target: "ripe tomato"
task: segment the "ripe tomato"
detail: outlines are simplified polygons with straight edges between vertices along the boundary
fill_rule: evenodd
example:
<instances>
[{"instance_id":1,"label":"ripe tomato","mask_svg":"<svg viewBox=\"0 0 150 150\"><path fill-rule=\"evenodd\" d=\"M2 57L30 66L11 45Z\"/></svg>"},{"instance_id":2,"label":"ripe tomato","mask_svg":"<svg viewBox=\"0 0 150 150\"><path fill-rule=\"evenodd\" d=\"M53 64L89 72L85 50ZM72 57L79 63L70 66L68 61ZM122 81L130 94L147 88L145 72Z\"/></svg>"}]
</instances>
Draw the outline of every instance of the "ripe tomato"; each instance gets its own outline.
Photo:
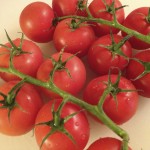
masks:
<instances>
[{"instance_id":1,"label":"ripe tomato","mask_svg":"<svg viewBox=\"0 0 150 150\"><path fill-rule=\"evenodd\" d=\"M43 43L51 41L53 36L54 28L52 24L52 22L54 18L54 13L51 7L47 4L43 2L33 2L26 6L22 11L20 15L20 26L25 35L30 39L36 42Z\"/></svg>"},{"instance_id":2,"label":"ripe tomato","mask_svg":"<svg viewBox=\"0 0 150 150\"><path fill-rule=\"evenodd\" d=\"M147 61L147 67L145 67L139 62L135 60L130 60L130 62L126 70L126 77L132 81L132 82L139 91L138 91L141 96L142 94L142 96L150 98L150 77L149 66L148 68L150 61L150 50L144 50L146 51L141 51L134 56L134 58L138 59L146 63ZM144 72L145 68L148 69L145 75L144 73L143 76L138 79L137 80L136 78ZM135 78L136 80L134 80Z\"/></svg>"},{"instance_id":3,"label":"ripe tomato","mask_svg":"<svg viewBox=\"0 0 150 150\"><path fill-rule=\"evenodd\" d=\"M104 0L106 1L106 5L105 5L103 0L94 0L90 3L89 8L89 9L93 17L98 18L104 19L110 21L111 21L115 18L113 18L112 9L112 5L111 7L113 0ZM116 28L112 27L102 24L98 23L93 23L93 28L97 36L102 36L110 33L111 30L113 33L117 33L120 31ZM116 17L117 21L121 24L123 23L125 17L124 10L123 8L116 10ZM115 5L114 3L115 8L118 8L122 6L121 2L119 0L115 0Z\"/></svg>"},{"instance_id":4,"label":"ripe tomato","mask_svg":"<svg viewBox=\"0 0 150 150\"><path fill-rule=\"evenodd\" d=\"M127 27L136 31L145 35L148 35L150 32L150 19L148 20L149 7L140 7L136 9L129 13L125 20L124 21L123 25ZM138 50L150 48L150 44L146 43L145 42L138 39L134 37L130 38L129 40L133 48L138 49ZM126 35L123 31L122 34L123 36Z\"/></svg>"},{"instance_id":5,"label":"ripe tomato","mask_svg":"<svg viewBox=\"0 0 150 150\"><path fill-rule=\"evenodd\" d=\"M66 0L52 0L52 7L54 11L58 17L72 15L77 15L86 16L86 11L84 7L84 4L85 6L87 0L68 0L70 1Z\"/></svg>"},{"instance_id":6,"label":"ripe tomato","mask_svg":"<svg viewBox=\"0 0 150 150\"><path fill-rule=\"evenodd\" d=\"M76 56L72 56L72 54L67 53L63 53L62 58L62 62L66 61L68 58L72 57L69 61L65 64L65 67L66 69L62 69L58 70L54 73L53 81L56 86L63 90L75 95L76 94L80 91L84 84L86 79L86 72L85 67L81 60ZM45 82L49 80L50 76L50 72L53 70L54 66L51 60L49 58L42 63L37 72L37 78ZM44 88L41 88L44 94L45 93L47 96L52 97L60 97L60 96L51 91ZM59 60L60 54L61 53L56 53L52 55L52 58L57 61ZM66 71L67 68L70 75L67 73L67 69Z\"/></svg>"},{"instance_id":7,"label":"ripe tomato","mask_svg":"<svg viewBox=\"0 0 150 150\"><path fill-rule=\"evenodd\" d=\"M22 45L22 52L26 52L19 55L20 51L16 51L16 53L18 53L18 55L14 56L13 60L13 64L15 68L16 69L21 72L28 75L35 77L36 75L37 70L40 65L43 61L43 55L41 50L36 44L31 41L27 40L24 39ZM0 47L0 67L4 67L7 68L9 67L10 55L10 50L7 49L3 47ZM18 77L12 74L6 73L4 73L0 72L0 74L1 78L5 80L5 81L9 81L19 79ZM21 40L22 39L18 38L12 41L17 48L19 48L21 41ZM6 43L5 45L13 50L13 48L11 44L10 43Z\"/></svg>"},{"instance_id":8,"label":"ripe tomato","mask_svg":"<svg viewBox=\"0 0 150 150\"><path fill-rule=\"evenodd\" d=\"M35 121L36 116L43 103L40 97L40 96L36 90L32 85L25 83L21 88L17 94L15 98L15 103L17 104L14 108L10 108L11 110L10 114L10 118L8 118L9 109L7 108L1 108L0 111L0 133L13 136L20 135L24 134L28 132L33 128ZM0 87L0 92L6 95L7 95L10 90L19 82L17 81L12 81L4 83ZM3 99L3 98L4 97L0 96L0 101L4 100ZM0 107L4 105L2 104L0 104Z\"/></svg>"},{"instance_id":9,"label":"ripe tomato","mask_svg":"<svg viewBox=\"0 0 150 150\"><path fill-rule=\"evenodd\" d=\"M129 42L128 41L121 47L116 49L116 47L115 47L123 38L122 36L114 34L113 37L116 44L113 47L111 36L110 35L106 35L98 38L91 46L88 52L88 62L90 66L93 71L100 75L103 75L108 74L109 71L112 67L112 72L114 73L118 73L118 69L115 68L118 68L123 71L126 67L128 63L128 59L121 55L122 52L125 56L130 58L132 55L132 48ZM109 47L111 48L108 48Z\"/></svg>"},{"instance_id":10,"label":"ripe tomato","mask_svg":"<svg viewBox=\"0 0 150 150\"><path fill-rule=\"evenodd\" d=\"M83 150L86 145L88 141L90 132L89 128L89 124L84 112L80 112L80 108L74 104L70 103L66 103L62 109L60 116L63 119L68 116L74 113L78 112L79 112L75 115L70 119L66 122L64 123L64 127L72 136L75 141L75 143L72 142L70 138L63 133L59 131L57 131L55 132L46 139L41 149L42 150ZM51 110L53 103L55 107L54 110L55 108L55 112L59 106L61 102L60 99L57 99L55 100L50 101L43 106L39 112L36 119L36 124L53 120L53 118ZM35 126L35 137L38 144L40 146L43 139L47 134L51 131L52 127L44 125L39 125Z\"/></svg>"},{"instance_id":11,"label":"ripe tomato","mask_svg":"<svg viewBox=\"0 0 150 150\"><path fill-rule=\"evenodd\" d=\"M118 124L122 124L128 121L135 113L137 109L138 105L138 93L135 91L126 92L122 92L116 93L116 101L114 98L111 94L108 95L105 100L103 107L104 111L108 117L116 123ZM107 86L106 84L108 81L108 75L104 75L91 80L85 89L83 97L84 100L89 103L93 105L97 105L99 101L99 100ZM120 78L120 79L118 88L111 92L114 92L120 89L125 90L136 90L133 84L127 79L123 77ZM110 78L112 83L115 83L118 77L118 75L114 75L112 74Z\"/></svg>"},{"instance_id":12,"label":"ripe tomato","mask_svg":"<svg viewBox=\"0 0 150 150\"><path fill-rule=\"evenodd\" d=\"M122 145L122 141L121 141L118 139L110 137L104 137L106 138L101 138L95 141L91 144L87 150L121 150ZM130 146L128 149L129 150L131 150Z\"/></svg>"},{"instance_id":13,"label":"ripe tomato","mask_svg":"<svg viewBox=\"0 0 150 150\"><path fill-rule=\"evenodd\" d=\"M55 46L57 51L61 51L64 47L64 51L70 53L74 54L79 53L76 55L81 57L86 55L90 46L93 42L95 39L95 35L93 30L92 27L85 23L80 24L79 27L75 28L72 28L71 19L66 19L58 23L58 24L55 30L53 39L54 43ZM77 19L76 21L78 21Z\"/></svg>"}]
</instances>

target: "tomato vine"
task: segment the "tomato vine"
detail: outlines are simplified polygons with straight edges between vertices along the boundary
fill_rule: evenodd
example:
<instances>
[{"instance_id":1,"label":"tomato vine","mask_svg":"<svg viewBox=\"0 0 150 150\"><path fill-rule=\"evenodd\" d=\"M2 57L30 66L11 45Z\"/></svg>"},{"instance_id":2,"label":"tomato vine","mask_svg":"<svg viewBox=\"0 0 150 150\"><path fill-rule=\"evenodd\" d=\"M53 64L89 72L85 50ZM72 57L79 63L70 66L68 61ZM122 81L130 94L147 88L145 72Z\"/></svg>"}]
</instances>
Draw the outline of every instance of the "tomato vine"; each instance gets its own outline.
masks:
<instances>
[{"instance_id":1,"label":"tomato vine","mask_svg":"<svg viewBox=\"0 0 150 150\"><path fill-rule=\"evenodd\" d=\"M86 102L81 99L74 96L69 93L64 91L59 88L54 84L53 80L50 80L46 82L41 81L35 78L25 74L21 72L14 68L12 60L13 60L14 54L16 55L15 51L16 52L19 51L17 47L14 46L7 33L7 36L9 40L13 46L13 51L10 52L10 64L8 68L0 67L0 72L10 73L15 75L22 79L23 82L25 82L33 84L38 86L43 87L54 92L59 95L65 100L72 102L80 106L84 109L86 110L99 119L113 131L120 137L123 139L123 145L122 150L128 150L129 135L126 131L117 125L107 116L103 110L103 104L107 95L111 93L112 95L112 90L118 90L116 85L119 83L116 83L114 87L110 80L108 85L107 83L107 87L106 89L100 98L98 105L92 105ZM120 24L117 20L115 14L116 9L114 8L114 4L113 2L111 9L114 19L113 21L110 21L98 18L94 18L89 11L87 7L86 6L86 10L88 15L87 17L73 15L61 17L58 17L53 20L53 24L57 24L58 22L67 18L78 19L82 22L94 22L103 24L114 27L121 30L129 35L129 37L134 36L139 39L145 42L150 43L150 35L144 35L138 32L128 28ZM51 79L53 79L54 72L60 67L59 65L55 65L55 71L54 69L51 75ZM118 77L118 81L115 82L119 82L119 75ZM75 22L73 21L73 23L77 23ZM1 44L1 46L5 46L3 45Z\"/></svg>"}]
</instances>

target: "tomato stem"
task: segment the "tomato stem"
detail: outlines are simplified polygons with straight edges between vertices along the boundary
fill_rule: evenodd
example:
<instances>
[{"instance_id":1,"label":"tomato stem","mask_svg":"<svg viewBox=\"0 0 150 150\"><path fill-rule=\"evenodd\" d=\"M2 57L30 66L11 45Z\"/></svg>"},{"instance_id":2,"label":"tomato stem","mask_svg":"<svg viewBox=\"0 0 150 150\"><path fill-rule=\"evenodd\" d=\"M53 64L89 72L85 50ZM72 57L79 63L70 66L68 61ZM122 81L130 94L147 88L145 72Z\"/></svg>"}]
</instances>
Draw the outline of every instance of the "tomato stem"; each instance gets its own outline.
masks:
<instances>
[{"instance_id":1,"label":"tomato stem","mask_svg":"<svg viewBox=\"0 0 150 150\"><path fill-rule=\"evenodd\" d=\"M84 0L78 0L77 4L77 8L82 11L85 9Z\"/></svg>"},{"instance_id":2,"label":"tomato stem","mask_svg":"<svg viewBox=\"0 0 150 150\"><path fill-rule=\"evenodd\" d=\"M14 68L10 69L11 68L0 68L0 72L3 72L12 73L23 79L26 79L26 82L39 86L41 86L58 94L63 98L66 100L70 101L78 105L89 112L95 116L99 119L107 126L119 136L123 139L123 150L128 150L128 145L129 137L126 131L121 128L114 123L104 112L102 108L103 102L105 99L105 98L110 91L111 89L109 88L105 90L101 98L102 100L102 102L97 105L93 105L89 104L81 99L78 98L60 89L52 82L44 82L32 77L27 75L20 72ZM55 118L56 120L59 118Z\"/></svg>"},{"instance_id":3,"label":"tomato stem","mask_svg":"<svg viewBox=\"0 0 150 150\"><path fill-rule=\"evenodd\" d=\"M147 22L150 23L150 9L149 7L148 14L146 17Z\"/></svg>"},{"instance_id":4,"label":"tomato stem","mask_svg":"<svg viewBox=\"0 0 150 150\"><path fill-rule=\"evenodd\" d=\"M88 0L87 0L85 5L85 9L87 14L89 18L92 17L93 17L88 7Z\"/></svg>"},{"instance_id":5,"label":"tomato stem","mask_svg":"<svg viewBox=\"0 0 150 150\"><path fill-rule=\"evenodd\" d=\"M74 15L72 15L68 16L59 17L56 19L55 17L55 22L56 20L59 21L69 18L79 19L83 21L81 22L94 22L98 23L103 24L114 27L115 28L117 28L122 31L126 33L131 36L134 36L142 41L143 41L150 44L150 36L149 34L145 35L140 33L136 31L126 27L122 25L118 22L116 20L110 21L103 19L99 18L95 18L91 16L89 17L78 16Z\"/></svg>"},{"instance_id":6,"label":"tomato stem","mask_svg":"<svg viewBox=\"0 0 150 150\"><path fill-rule=\"evenodd\" d=\"M136 61L142 65L143 65L144 69L143 72L133 79L130 79L133 81L137 80L141 78L147 74L150 73L150 62L143 61L137 58L129 58L132 60Z\"/></svg>"},{"instance_id":7,"label":"tomato stem","mask_svg":"<svg viewBox=\"0 0 150 150\"><path fill-rule=\"evenodd\" d=\"M127 6L128 5L125 5L115 8L115 1L113 0L111 4L109 6L106 2L106 0L102 0L105 6L106 10L106 12L113 14L115 12L113 10L117 11L118 10L123 8Z\"/></svg>"}]
</instances>

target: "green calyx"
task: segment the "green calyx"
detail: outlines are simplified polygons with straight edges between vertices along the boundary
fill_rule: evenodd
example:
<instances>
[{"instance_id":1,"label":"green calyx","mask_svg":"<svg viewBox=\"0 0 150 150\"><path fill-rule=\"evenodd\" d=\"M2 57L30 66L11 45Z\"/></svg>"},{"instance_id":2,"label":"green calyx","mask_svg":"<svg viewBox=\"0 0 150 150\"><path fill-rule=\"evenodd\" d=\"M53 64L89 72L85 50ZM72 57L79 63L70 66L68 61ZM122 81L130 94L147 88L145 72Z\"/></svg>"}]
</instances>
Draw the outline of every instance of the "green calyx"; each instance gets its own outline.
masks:
<instances>
[{"instance_id":1,"label":"green calyx","mask_svg":"<svg viewBox=\"0 0 150 150\"><path fill-rule=\"evenodd\" d=\"M13 42L9 36L6 30L5 31L6 35L9 43L10 43L11 47L9 47L5 45L1 44L0 45L1 46L9 50L10 52L11 57L17 56L23 54L29 53L30 52L26 52L22 50L22 47L24 36L23 32L22 34L20 42L20 45L17 47Z\"/></svg>"},{"instance_id":2,"label":"green calyx","mask_svg":"<svg viewBox=\"0 0 150 150\"><path fill-rule=\"evenodd\" d=\"M65 129L64 124L70 119L74 116L80 112L77 112L69 115L64 118L61 117L61 112L63 108L67 101L67 99L65 100L63 100L56 111L54 110L55 102L53 104L51 110L53 117L53 119L49 121L45 122L42 122L35 125L37 126L42 125L46 125L50 127L51 130L50 131L43 139L40 146L41 149L44 143L47 139L49 137L53 134L57 132L60 132L67 136L75 145L76 143L72 135Z\"/></svg>"},{"instance_id":3,"label":"green calyx","mask_svg":"<svg viewBox=\"0 0 150 150\"><path fill-rule=\"evenodd\" d=\"M77 9L83 11L85 8L86 7L84 3L84 0L78 0L77 5Z\"/></svg>"},{"instance_id":4,"label":"green calyx","mask_svg":"<svg viewBox=\"0 0 150 150\"><path fill-rule=\"evenodd\" d=\"M81 20L79 19L80 20L74 19L72 19L70 24L68 24L70 28L70 29L74 30L80 27L80 26L83 21L81 18Z\"/></svg>"},{"instance_id":5,"label":"green calyx","mask_svg":"<svg viewBox=\"0 0 150 150\"><path fill-rule=\"evenodd\" d=\"M144 66L144 71L139 75L135 78L130 80L135 81L143 77L147 74L150 73L150 62L146 62L136 58L130 58L133 60L138 62L142 65Z\"/></svg>"},{"instance_id":6,"label":"green calyx","mask_svg":"<svg viewBox=\"0 0 150 150\"><path fill-rule=\"evenodd\" d=\"M110 5L106 3L106 0L102 0L105 6L106 10L106 12L113 14L113 12L123 8L127 6L128 5L125 5L115 8L115 1L113 0L113 1Z\"/></svg>"},{"instance_id":7,"label":"green calyx","mask_svg":"<svg viewBox=\"0 0 150 150\"><path fill-rule=\"evenodd\" d=\"M111 38L111 43L112 41L111 45L107 46L100 44L102 45L98 45L105 48L109 50L112 54L113 58L117 55L121 56L127 59L130 59L122 52L121 48L125 43L125 42L129 40L130 37L131 39L131 35L128 35L121 40L117 43L115 41L112 33L110 34Z\"/></svg>"},{"instance_id":8,"label":"green calyx","mask_svg":"<svg viewBox=\"0 0 150 150\"><path fill-rule=\"evenodd\" d=\"M1 96L3 96L3 100L0 101L1 107L0 105L0 109L8 109L8 118L10 122L10 116L11 112L14 108L18 106L18 105L15 100L15 95L13 94L7 95L7 96L2 93L0 93Z\"/></svg>"},{"instance_id":9,"label":"green calyx","mask_svg":"<svg viewBox=\"0 0 150 150\"><path fill-rule=\"evenodd\" d=\"M58 60L56 60L52 57L50 57L50 61L51 60L53 65L53 69L50 73L50 79L53 80L54 73L57 71L60 71L65 70L70 78L71 78L71 75L69 70L68 69L67 67L66 69L66 63L76 55L73 55L69 57L65 60L63 61L62 59L64 51L64 47L60 52L60 54Z\"/></svg>"},{"instance_id":10,"label":"green calyx","mask_svg":"<svg viewBox=\"0 0 150 150\"><path fill-rule=\"evenodd\" d=\"M113 95L111 96L115 98L113 99L116 99L116 95L123 90L119 88L119 84L121 76L121 71L119 71L119 73L115 83L112 83L111 78L111 73L109 70L108 82L105 82L106 86L107 84L107 88L109 92L109 94Z\"/></svg>"},{"instance_id":11,"label":"green calyx","mask_svg":"<svg viewBox=\"0 0 150 150\"><path fill-rule=\"evenodd\" d=\"M118 72L118 76L115 82L113 83L111 80L111 69L109 72L108 77L108 81L103 83L106 85L106 89L105 89L104 93L106 93L105 98L103 97L100 98L98 106L102 107L103 104L107 95L111 95L115 101L116 102L116 106L118 106L117 95L122 92L129 92L138 91L133 89L125 90L127 89L122 89L119 87L120 79L122 75L120 70L118 68L119 74Z\"/></svg>"},{"instance_id":12,"label":"green calyx","mask_svg":"<svg viewBox=\"0 0 150 150\"><path fill-rule=\"evenodd\" d=\"M8 117L10 121L10 114L12 110L16 107L21 107L17 104L16 99L16 97L18 93L20 90L20 89L25 81L26 80L23 80L21 81L17 84L9 91L7 95L4 94L0 92L0 96L4 97L2 98L4 99L0 100L0 105L1 103L0 109L5 109L3 108L8 109Z\"/></svg>"},{"instance_id":13,"label":"green calyx","mask_svg":"<svg viewBox=\"0 0 150 150\"><path fill-rule=\"evenodd\" d=\"M76 29L80 26L79 25L75 19L72 19L70 24L70 28L72 29Z\"/></svg>"}]
</instances>

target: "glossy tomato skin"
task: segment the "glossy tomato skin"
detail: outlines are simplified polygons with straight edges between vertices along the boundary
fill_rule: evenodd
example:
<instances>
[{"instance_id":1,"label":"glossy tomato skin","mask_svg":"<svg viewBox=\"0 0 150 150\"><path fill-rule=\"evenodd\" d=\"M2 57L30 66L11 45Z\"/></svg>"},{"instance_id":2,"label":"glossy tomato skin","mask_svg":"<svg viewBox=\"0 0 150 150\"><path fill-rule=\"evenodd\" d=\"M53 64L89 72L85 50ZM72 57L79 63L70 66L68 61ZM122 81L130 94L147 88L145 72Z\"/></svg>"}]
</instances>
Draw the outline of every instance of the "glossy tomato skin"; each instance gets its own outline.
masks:
<instances>
[{"instance_id":1,"label":"glossy tomato skin","mask_svg":"<svg viewBox=\"0 0 150 150\"><path fill-rule=\"evenodd\" d=\"M36 89L32 85L25 83L21 88L16 97L15 100L18 105L11 110L10 117L10 121L8 118L8 113L9 113L7 108L0 109L0 133L8 135L15 136L22 135L30 131L33 127L35 122L36 116L43 104L42 100ZM9 81L11 82L7 82L0 86L0 92L4 93L2 94L6 94L19 82L17 81ZM0 96L0 100L3 100L2 96ZM1 106L3 105L1 104L0 104Z\"/></svg>"},{"instance_id":2,"label":"glossy tomato skin","mask_svg":"<svg viewBox=\"0 0 150 150\"><path fill-rule=\"evenodd\" d=\"M87 150L121 150L122 145L122 141L121 141L118 139L111 137L103 137L105 138L101 138L95 141L91 144ZM128 150L132 150L129 146Z\"/></svg>"},{"instance_id":3,"label":"glossy tomato skin","mask_svg":"<svg viewBox=\"0 0 150 150\"><path fill-rule=\"evenodd\" d=\"M93 0L90 4L88 8L89 8L90 12L91 13L93 17L98 18L104 19L110 21L114 20L113 19L113 17L112 13L108 12L106 9L106 7L103 1L104 0ZM93 23L93 28L95 32L98 37L101 36L105 35L110 33L111 30L114 34L119 32L120 31L116 28L105 25L98 23ZM116 18L120 24L122 24L124 20L125 16L124 10L123 8L116 11ZM115 0L115 8L117 8L123 5L121 3L119 0ZM106 0L106 3L109 5L111 5L113 1L114 0Z\"/></svg>"},{"instance_id":4,"label":"glossy tomato skin","mask_svg":"<svg viewBox=\"0 0 150 150\"><path fill-rule=\"evenodd\" d=\"M76 56L72 56L72 54L68 53L63 53L62 57L62 61L64 61L69 58L73 57L67 62L65 66L68 70L71 76L70 77L66 70L59 70L54 73L53 81L55 85L59 87L59 88L72 94L75 95L82 89L84 84L85 84L86 78L86 72L85 67L81 60ZM37 79L41 80L45 82L49 80L49 77L50 73L54 67L51 60L49 59L48 59L44 61L39 68L37 74ZM51 91L44 88L41 88L41 89L45 95L46 94L49 97L53 98L60 97L60 96ZM58 61L60 54L61 53L56 53L51 56L57 61Z\"/></svg>"},{"instance_id":5,"label":"glossy tomato skin","mask_svg":"<svg viewBox=\"0 0 150 150\"><path fill-rule=\"evenodd\" d=\"M114 73L118 73L118 69L122 71L124 71L124 70L128 64L128 59L115 53L114 53L113 49L112 51L105 47L107 46L111 46L112 44L112 40L110 35L109 34L101 37L100 37L94 42L93 43L90 48L87 56L89 65L93 71L97 73L99 75L103 75L108 74L108 73L111 68L113 74ZM120 49L124 55L126 55L129 59L132 55L132 48L129 42L127 41ZM123 38L122 36L115 34L113 34L113 36L115 43L116 43L120 42Z\"/></svg>"},{"instance_id":6,"label":"glossy tomato skin","mask_svg":"<svg viewBox=\"0 0 150 150\"><path fill-rule=\"evenodd\" d=\"M70 27L71 21L71 19L66 19L62 21L57 25L57 26L55 30L53 39L54 43L55 46L57 51L61 51L64 47L64 51L69 53L76 54L78 55L76 56L82 57L86 55L90 46L95 40L95 34L91 26L90 26L85 23L80 24L79 28L73 29Z\"/></svg>"},{"instance_id":7,"label":"glossy tomato skin","mask_svg":"<svg viewBox=\"0 0 150 150\"><path fill-rule=\"evenodd\" d=\"M21 13L20 16L19 23L20 21L20 26L23 32L27 37L33 41L41 43L45 43L51 41L52 39L55 27L52 24L53 18L54 20L54 13L51 7L47 4L43 2L34 2L32 3L31 3L24 8Z\"/></svg>"},{"instance_id":8,"label":"glossy tomato skin","mask_svg":"<svg viewBox=\"0 0 150 150\"><path fill-rule=\"evenodd\" d=\"M109 94L106 98L103 107L104 111L108 117L116 123L118 124L122 124L128 121L136 112L138 105L138 98L139 100L138 94L136 91L132 91L130 92L121 92L116 95L116 100ZM107 86L106 85L105 83L108 82L108 75L104 75L91 80L87 86L84 91L83 98L85 101L93 105L97 105L99 100ZM136 90L133 84L127 79L121 76L119 84L119 88L125 90ZM115 83L117 79L118 75L113 75L112 73L111 78L112 83Z\"/></svg>"},{"instance_id":9,"label":"glossy tomato skin","mask_svg":"<svg viewBox=\"0 0 150 150\"><path fill-rule=\"evenodd\" d=\"M19 55L15 56L14 56L13 60L13 64L15 68L16 69L21 72L23 73L31 76L34 77L36 76L36 71L37 73L38 68L43 61L43 55L41 50L39 46L38 46L34 43L31 41L24 39L22 45L22 51L26 53L22 54ZM0 53L3 55L0 55L0 67L4 67L7 68L9 67L10 55L10 51L7 49L3 47L0 47ZM8 81L19 79L18 77L12 74L1 72L0 71L0 75L3 80ZM14 46L15 44L18 48L20 45L21 40L22 39L18 38L14 40L13 39ZM12 48L11 44L9 43L4 44L10 48Z\"/></svg>"},{"instance_id":10,"label":"glossy tomato skin","mask_svg":"<svg viewBox=\"0 0 150 150\"><path fill-rule=\"evenodd\" d=\"M126 70L126 77L132 81L132 82L138 90L139 94L145 97L146 97L150 98L150 73L148 73L142 77L136 80L133 80L137 77L141 74L142 74L145 68L144 67L142 64L134 60L131 60ZM146 51L141 51L134 56L134 58L136 58L144 62L150 62L150 50L144 50Z\"/></svg>"},{"instance_id":11,"label":"glossy tomato skin","mask_svg":"<svg viewBox=\"0 0 150 150\"><path fill-rule=\"evenodd\" d=\"M89 128L89 124L84 112L80 112L80 108L74 104L72 103L66 103L62 110L61 115L62 118L65 118L67 116L73 114L71 113L79 112L79 113L74 116L70 119L64 124L65 129L71 134L74 139L76 143L75 145L65 134L64 134L58 131L47 138L47 139L44 143L41 150L83 150L86 145L88 141L90 132ZM43 106L39 112L36 119L36 124L43 122L49 121L53 119L51 111L50 111L53 104L55 103L55 112L59 106L61 102L61 100L60 99L56 99L51 101L50 101ZM51 127L43 125L40 125L35 127L35 137L38 144L39 146L41 143L43 138L50 132L51 128Z\"/></svg>"},{"instance_id":12,"label":"glossy tomato skin","mask_svg":"<svg viewBox=\"0 0 150 150\"><path fill-rule=\"evenodd\" d=\"M123 25L126 27L134 30L145 35L148 35L150 32L150 22L147 21L146 17L148 16L149 8L150 7L140 7L134 10L130 13L128 15L124 21ZM150 48L150 44L146 43L145 42L138 39L134 37L131 37L129 40L133 48L139 50ZM124 36L126 35L123 31L122 34Z\"/></svg>"},{"instance_id":13,"label":"glossy tomato skin","mask_svg":"<svg viewBox=\"0 0 150 150\"><path fill-rule=\"evenodd\" d=\"M77 15L86 16L87 14L85 10L86 9L81 10L79 9L78 4L80 0L68 0L70 1L66 0L52 0L52 7L54 11L56 14L56 16L60 17L64 16L73 15ZM83 4L86 4L86 0L84 0Z\"/></svg>"}]
</instances>

